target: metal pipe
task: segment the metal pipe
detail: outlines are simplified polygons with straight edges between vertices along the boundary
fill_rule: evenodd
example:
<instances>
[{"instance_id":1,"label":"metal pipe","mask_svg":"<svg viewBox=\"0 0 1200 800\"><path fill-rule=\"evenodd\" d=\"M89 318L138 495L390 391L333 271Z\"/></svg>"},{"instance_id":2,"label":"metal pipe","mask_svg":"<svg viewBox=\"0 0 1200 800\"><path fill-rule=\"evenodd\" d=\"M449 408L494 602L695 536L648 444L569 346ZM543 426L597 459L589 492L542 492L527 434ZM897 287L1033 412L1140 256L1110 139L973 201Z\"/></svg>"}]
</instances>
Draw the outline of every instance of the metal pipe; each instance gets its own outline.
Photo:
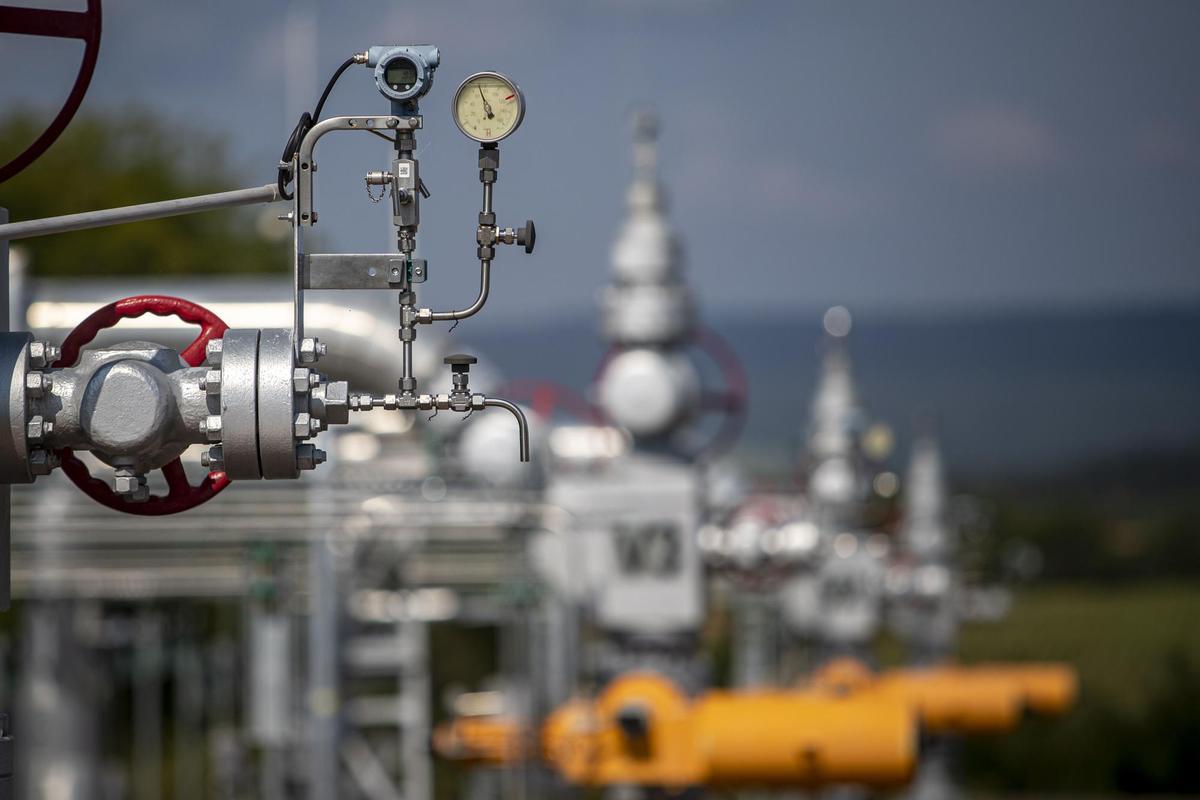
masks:
<instances>
[{"instance_id":1,"label":"metal pipe","mask_svg":"<svg viewBox=\"0 0 1200 800\"><path fill-rule=\"evenodd\" d=\"M482 309L488 298L490 290L490 269L491 259L480 259L480 291L475 301L465 309L459 311L441 312L433 312L430 318L430 322L459 320L472 316ZM482 214L491 214L493 209L493 181L483 181ZM481 216L481 225L483 220Z\"/></svg>"},{"instance_id":2,"label":"metal pipe","mask_svg":"<svg viewBox=\"0 0 1200 800\"><path fill-rule=\"evenodd\" d=\"M508 401L496 398L485 398L484 407L497 407L506 409L516 417L519 429L520 449L520 462L530 462L528 425L525 415L519 407Z\"/></svg>"},{"instance_id":3,"label":"metal pipe","mask_svg":"<svg viewBox=\"0 0 1200 800\"><path fill-rule=\"evenodd\" d=\"M269 184L258 187L137 205L26 221L0 225L0 239L13 240L106 226L189 214L243 205L275 202L280 199L276 185Z\"/></svg>"},{"instance_id":4,"label":"metal pipe","mask_svg":"<svg viewBox=\"0 0 1200 800\"><path fill-rule=\"evenodd\" d=\"M433 312L430 318L430 322L460 320L472 316L482 309L488 298L490 290L490 260L480 260L480 288L478 296L472 304L463 310L444 312Z\"/></svg>"}]
</instances>

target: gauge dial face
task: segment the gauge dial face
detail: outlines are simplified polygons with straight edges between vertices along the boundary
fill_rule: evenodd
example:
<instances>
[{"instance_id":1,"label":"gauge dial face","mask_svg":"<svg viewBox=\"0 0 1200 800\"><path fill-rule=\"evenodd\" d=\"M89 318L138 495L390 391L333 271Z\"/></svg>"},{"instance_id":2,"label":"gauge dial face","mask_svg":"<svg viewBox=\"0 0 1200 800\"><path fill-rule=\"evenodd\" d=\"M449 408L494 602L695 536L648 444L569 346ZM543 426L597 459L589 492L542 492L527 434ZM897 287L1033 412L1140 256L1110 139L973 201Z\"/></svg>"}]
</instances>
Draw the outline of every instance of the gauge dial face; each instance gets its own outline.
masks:
<instances>
[{"instance_id":1,"label":"gauge dial face","mask_svg":"<svg viewBox=\"0 0 1200 800\"><path fill-rule=\"evenodd\" d=\"M498 73L484 72L468 77L459 88L454 99L454 117L457 125L466 136L478 142L496 142L512 134L522 122L524 114L524 99L520 89L511 81Z\"/></svg>"}]
</instances>

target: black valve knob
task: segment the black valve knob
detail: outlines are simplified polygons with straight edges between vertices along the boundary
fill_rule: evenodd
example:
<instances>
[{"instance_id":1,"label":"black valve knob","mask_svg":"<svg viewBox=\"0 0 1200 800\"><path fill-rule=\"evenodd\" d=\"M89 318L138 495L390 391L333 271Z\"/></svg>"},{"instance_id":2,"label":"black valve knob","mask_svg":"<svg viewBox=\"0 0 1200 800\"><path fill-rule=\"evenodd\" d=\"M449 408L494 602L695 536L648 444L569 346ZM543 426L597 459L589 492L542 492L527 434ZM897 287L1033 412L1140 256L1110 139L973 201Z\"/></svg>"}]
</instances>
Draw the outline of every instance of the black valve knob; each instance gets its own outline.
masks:
<instances>
[{"instance_id":1,"label":"black valve knob","mask_svg":"<svg viewBox=\"0 0 1200 800\"><path fill-rule=\"evenodd\" d=\"M527 220L525 226L516 230L516 244L524 246L526 254L531 254L534 248L536 239L536 231L534 222L531 220Z\"/></svg>"},{"instance_id":2,"label":"black valve knob","mask_svg":"<svg viewBox=\"0 0 1200 800\"><path fill-rule=\"evenodd\" d=\"M452 354L443 358L444 363L451 366L452 372L458 373L465 372L469 370L470 365L477 363L478 359L476 357L466 354Z\"/></svg>"}]
</instances>

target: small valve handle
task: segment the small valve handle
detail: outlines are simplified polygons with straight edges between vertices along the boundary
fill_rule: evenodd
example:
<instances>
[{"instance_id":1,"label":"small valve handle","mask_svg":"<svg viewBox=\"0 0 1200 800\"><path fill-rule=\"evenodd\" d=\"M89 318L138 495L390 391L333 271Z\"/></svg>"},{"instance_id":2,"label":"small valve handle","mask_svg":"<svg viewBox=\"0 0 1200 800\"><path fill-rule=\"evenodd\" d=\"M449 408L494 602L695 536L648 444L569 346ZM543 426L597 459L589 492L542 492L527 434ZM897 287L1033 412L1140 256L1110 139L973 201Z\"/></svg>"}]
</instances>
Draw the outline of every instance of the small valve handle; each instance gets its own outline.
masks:
<instances>
[{"instance_id":1,"label":"small valve handle","mask_svg":"<svg viewBox=\"0 0 1200 800\"><path fill-rule=\"evenodd\" d=\"M456 398L461 401L469 396L469 373L470 365L477 363L477 358L467 354L452 354L444 357L444 363L451 367L452 388L451 393L452 399Z\"/></svg>"},{"instance_id":2,"label":"small valve handle","mask_svg":"<svg viewBox=\"0 0 1200 800\"><path fill-rule=\"evenodd\" d=\"M531 254L534 250L536 239L536 229L533 220L527 220L524 226L518 229L516 233L516 244L523 246L526 254Z\"/></svg>"},{"instance_id":3,"label":"small valve handle","mask_svg":"<svg viewBox=\"0 0 1200 800\"><path fill-rule=\"evenodd\" d=\"M443 358L444 364L451 366L453 372L467 372L470 366L478 362L477 357L467 354L451 354Z\"/></svg>"}]
</instances>

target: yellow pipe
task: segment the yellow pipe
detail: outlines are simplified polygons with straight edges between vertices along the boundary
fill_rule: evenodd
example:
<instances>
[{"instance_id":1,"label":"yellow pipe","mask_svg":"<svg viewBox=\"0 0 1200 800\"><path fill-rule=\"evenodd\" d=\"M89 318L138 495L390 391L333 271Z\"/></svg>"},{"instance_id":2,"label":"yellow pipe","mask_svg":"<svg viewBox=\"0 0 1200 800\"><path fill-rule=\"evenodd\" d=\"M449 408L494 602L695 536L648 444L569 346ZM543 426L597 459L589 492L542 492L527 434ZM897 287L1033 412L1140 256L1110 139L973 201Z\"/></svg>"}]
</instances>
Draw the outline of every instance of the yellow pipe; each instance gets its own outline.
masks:
<instances>
[{"instance_id":1,"label":"yellow pipe","mask_svg":"<svg viewBox=\"0 0 1200 800\"><path fill-rule=\"evenodd\" d=\"M1076 701L1078 694L1078 676L1074 668L1064 664L1052 663L1028 664L985 664L971 668L980 672L992 674L1015 682L1020 688L1026 708L1035 713L1046 715L1059 715L1065 713Z\"/></svg>"},{"instance_id":2,"label":"yellow pipe","mask_svg":"<svg viewBox=\"0 0 1200 800\"><path fill-rule=\"evenodd\" d=\"M896 669L874 674L859 662L852 660L833 661L816 673L808 684L808 690L843 693L872 690L910 702L924 730L939 733L979 734L1004 732L1013 729L1026 711L1043 714L1061 714L1072 705L1077 693L1077 677L1072 667L1060 664L987 664L975 666L942 665L929 667Z\"/></svg>"}]
</instances>

